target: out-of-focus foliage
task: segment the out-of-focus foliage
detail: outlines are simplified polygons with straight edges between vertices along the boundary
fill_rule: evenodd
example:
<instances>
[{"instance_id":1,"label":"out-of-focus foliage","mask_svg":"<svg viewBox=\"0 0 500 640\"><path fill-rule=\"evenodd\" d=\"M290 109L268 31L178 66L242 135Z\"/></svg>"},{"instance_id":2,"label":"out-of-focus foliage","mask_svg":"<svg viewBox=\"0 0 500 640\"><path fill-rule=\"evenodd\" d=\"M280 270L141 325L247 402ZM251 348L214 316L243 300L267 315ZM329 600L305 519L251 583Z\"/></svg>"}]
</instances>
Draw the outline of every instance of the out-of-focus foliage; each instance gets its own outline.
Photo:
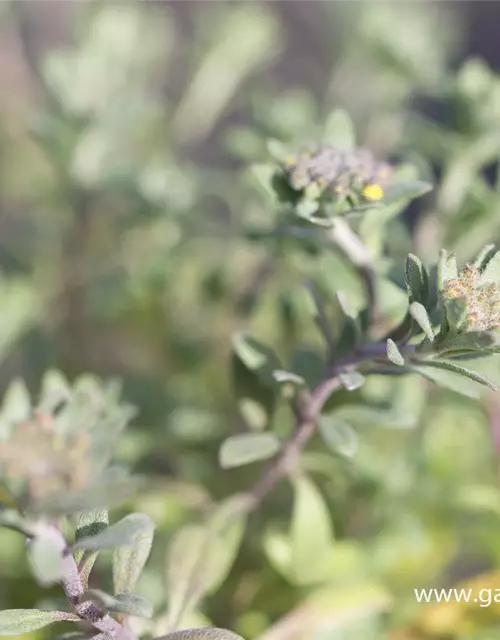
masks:
<instances>
[{"instance_id":1,"label":"out-of-focus foliage","mask_svg":"<svg viewBox=\"0 0 500 640\"><path fill-rule=\"evenodd\" d=\"M154 616L131 619L135 631L153 639L174 629L205 625L230 628L248 640L368 640L492 639L500 627L499 607L418 605L413 589L461 584L472 576L484 588L500 588L499 401L448 370L434 368L432 376L451 390L428 383L420 375L370 375L359 388L337 393L302 459L303 477L280 485L248 519L237 496L261 476L261 461L290 433L294 416L282 398L283 389L316 383L330 331L347 351L357 337L353 318L367 305L371 285L377 298L376 340L407 320L420 338L434 332L443 319L433 314L439 293L424 287L421 264L416 257L406 263L412 313L407 317L405 262L408 254L419 257L437 282L432 266L454 252L460 267L476 258L485 245L500 242L500 76L481 59L461 59L465 37L455 3L26 2L0 8L0 380L5 395L0 430L27 417L28 389L11 379L22 378L34 397L47 398L45 371L58 369L72 382L85 373L122 379L122 398L139 411L120 440L115 463L127 465L143 480L139 494L113 513L112 523L140 512L156 523L151 557L139 577L126 568L144 559L134 546L85 555L93 570L89 586L150 601ZM315 190L294 203L297 224L283 223L274 172L304 146L365 147L397 168L396 182L412 185L405 197L423 194L427 182L435 187L408 206L396 198L381 210L361 189L355 193L358 211L344 219L362 242L341 252L327 238ZM31 579L34 568L16 531L0 528L0 610L30 607L60 609L60 590L43 588ZM274 346L280 365L260 366L261 344L248 339L249 334ZM475 360L473 370L498 380L499 364L493 359ZM393 335L387 351L395 369L406 362ZM44 488L31 469L17 470L32 485L37 501ZM53 464L70 472L78 445ZM16 487L2 487L1 502L10 507L16 502ZM301 5L300 24L288 19L289 5ZM116 419L121 408L114 394L107 419ZM93 414L84 416L88 430L103 427ZM25 636L52 639L52 626ZM268 374L280 370L279 385L267 385ZM314 301L326 304L327 324ZM333 227L341 244L345 227ZM93 377L82 383L103 390ZM253 450L240 444L253 435Z\"/></svg>"}]
</instances>

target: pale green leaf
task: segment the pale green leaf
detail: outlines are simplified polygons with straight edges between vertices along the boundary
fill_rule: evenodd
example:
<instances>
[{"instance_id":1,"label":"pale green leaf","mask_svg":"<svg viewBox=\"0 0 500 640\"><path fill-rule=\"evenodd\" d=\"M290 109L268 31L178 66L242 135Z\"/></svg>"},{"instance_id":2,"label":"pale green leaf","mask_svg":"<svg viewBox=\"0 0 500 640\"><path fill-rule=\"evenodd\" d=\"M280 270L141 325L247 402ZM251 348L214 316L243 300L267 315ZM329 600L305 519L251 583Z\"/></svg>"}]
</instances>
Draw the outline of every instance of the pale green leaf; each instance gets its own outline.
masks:
<instances>
[{"instance_id":1,"label":"pale green leaf","mask_svg":"<svg viewBox=\"0 0 500 640\"><path fill-rule=\"evenodd\" d=\"M430 341L434 341L434 333L430 319L426 310L424 306L417 302L413 302L410 306L410 313L413 318L418 324L425 334Z\"/></svg>"},{"instance_id":2,"label":"pale green leaf","mask_svg":"<svg viewBox=\"0 0 500 640\"><path fill-rule=\"evenodd\" d=\"M17 636L40 629L55 622L64 621L78 621L81 619L74 614L60 611L47 611L35 609L14 609L8 610L0 611L0 636Z\"/></svg>"},{"instance_id":3,"label":"pale green leaf","mask_svg":"<svg viewBox=\"0 0 500 640\"><path fill-rule=\"evenodd\" d=\"M410 201L419 197L434 189L431 183L420 181L415 181L413 182L408 182L394 183L385 189L383 199L383 203L386 205L404 201Z\"/></svg>"},{"instance_id":4,"label":"pale green leaf","mask_svg":"<svg viewBox=\"0 0 500 640\"><path fill-rule=\"evenodd\" d=\"M480 277L479 283L482 285L487 283L492 282L499 284L500 282L500 252L497 252L490 258L485 267Z\"/></svg>"},{"instance_id":5,"label":"pale green leaf","mask_svg":"<svg viewBox=\"0 0 500 640\"><path fill-rule=\"evenodd\" d=\"M336 109L326 119L324 131L324 139L326 143L339 149L346 150L353 149L356 145L356 137L353 123L348 113L344 110L340 109Z\"/></svg>"},{"instance_id":6,"label":"pale green leaf","mask_svg":"<svg viewBox=\"0 0 500 640\"><path fill-rule=\"evenodd\" d=\"M119 547L132 545L139 534L153 531L155 525L147 515L139 513L134 513L126 516L121 520L114 524L109 526L98 534L80 539L75 543L74 548L79 549L89 549L94 550Z\"/></svg>"},{"instance_id":7,"label":"pale green leaf","mask_svg":"<svg viewBox=\"0 0 500 640\"><path fill-rule=\"evenodd\" d=\"M93 536L107 528L109 521L108 510L104 508L82 513L81 512L75 533L75 541L77 542L83 538ZM83 556L83 549L77 549L74 554L77 562L79 562ZM93 554L93 564L97 556Z\"/></svg>"},{"instance_id":8,"label":"pale green leaf","mask_svg":"<svg viewBox=\"0 0 500 640\"><path fill-rule=\"evenodd\" d=\"M387 356L390 361L398 366L404 366L405 363L404 358L399 350L398 346L396 344L392 339L388 339L386 345L387 343Z\"/></svg>"},{"instance_id":9,"label":"pale green leaf","mask_svg":"<svg viewBox=\"0 0 500 640\"><path fill-rule=\"evenodd\" d=\"M409 300L410 304L414 302L418 302L425 306L427 301L429 292L428 275L424 265L418 257L412 254L409 254L406 261L405 276Z\"/></svg>"},{"instance_id":10,"label":"pale green leaf","mask_svg":"<svg viewBox=\"0 0 500 640\"><path fill-rule=\"evenodd\" d=\"M251 433L235 435L225 440L220 449L219 456L219 462L222 468L226 469L240 466L267 459L277 454L281 448L281 443L279 439L271 433Z\"/></svg>"},{"instance_id":11,"label":"pale green leaf","mask_svg":"<svg viewBox=\"0 0 500 640\"><path fill-rule=\"evenodd\" d=\"M153 613L153 609L152 604L146 599L133 593L118 593L113 596L97 589L91 589L85 594L98 604L103 606L108 611L133 616L148 618L152 617Z\"/></svg>"},{"instance_id":12,"label":"pale green leaf","mask_svg":"<svg viewBox=\"0 0 500 640\"><path fill-rule=\"evenodd\" d=\"M200 628L196 629L189 629L177 631L157 638L154 640L244 640L242 637L232 632L225 629L215 628Z\"/></svg>"},{"instance_id":13,"label":"pale green leaf","mask_svg":"<svg viewBox=\"0 0 500 640\"><path fill-rule=\"evenodd\" d=\"M449 254L445 249L441 250L438 265L438 272L437 276L438 280L438 288L442 293L446 281L458 278L458 271L456 258L454 254Z\"/></svg>"},{"instance_id":14,"label":"pale green leaf","mask_svg":"<svg viewBox=\"0 0 500 640\"><path fill-rule=\"evenodd\" d=\"M115 593L130 593L133 589L139 578L149 557L154 536L154 526L138 532L133 539L132 544L115 548L113 556L113 575L114 589Z\"/></svg>"},{"instance_id":15,"label":"pale green leaf","mask_svg":"<svg viewBox=\"0 0 500 640\"><path fill-rule=\"evenodd\" d=\"M350 371L348 372L344 372L338 375L342 383L342 384L346 390L351 391L355 390L359 388L363 385L365 381L365 377L360 373L356 371Z\"/></svg>"},{"instance_id":16,"label":"pale green leaf","mask_svg":"<svg viewBox=\"0 0 500 640\"><path fill-rule=\"evenodd\" d=\"M351 457L356 453L358 442L356 433L350 425L334 415L321 416L318 422L319 431L324 440L327 445L334 453L338 453L346 457Z\"/></svg>"},{"instance_id":17,"label":"pale green leaf","mask_svg":"<svg viewBox=\"0 0 500 640\"><path fill-rule=\"evenodd\" d=\"M40 536L30 541L28 555L31 568L35 577L40 584L44 586L49 586L57 583L64 575L65 571L63 557L60 549L51 538Z\"/></svg>"},{"instance_id":18,"label":"pale green leaf","mask_svg":"<svg viewBox=\"0 0 500 640\"><path fill-rule=\"evenodd\" d=\"M295 583L300 584L307 584L315 582L322 573L324 558L329 551L333 542L333 534L330 516L323 497L313 482L304 476L294 480L294 502L290 534L292 549L291 567L293 572Z\"/></svg>"},{"instance_id":19,"label":"pale green leaf","mask_svg":"<svg viewBox=\"0 0 500 640\"><path fill-rule=\"evenodd\" d=\"M478 255L474 261L474 266L478 268L478 269L483 272L489 262L494 256L497 253L495 244L487 244Z\"/></svg>"},{"instance_id":20,"label":"pale green leaf","mask_svg":"<svg viewBox=\"0 0 500 640\"><path fill-rule=\"evenodd\" d=\"M481 373L471 370L456 363L457 362L442 360L427 360L419 364L422 366L431 367L448 371L461 375L468 378L473 381L485 386L493 390L497 390L498 388L496 384Z\"/></svg>"}]
</instances>

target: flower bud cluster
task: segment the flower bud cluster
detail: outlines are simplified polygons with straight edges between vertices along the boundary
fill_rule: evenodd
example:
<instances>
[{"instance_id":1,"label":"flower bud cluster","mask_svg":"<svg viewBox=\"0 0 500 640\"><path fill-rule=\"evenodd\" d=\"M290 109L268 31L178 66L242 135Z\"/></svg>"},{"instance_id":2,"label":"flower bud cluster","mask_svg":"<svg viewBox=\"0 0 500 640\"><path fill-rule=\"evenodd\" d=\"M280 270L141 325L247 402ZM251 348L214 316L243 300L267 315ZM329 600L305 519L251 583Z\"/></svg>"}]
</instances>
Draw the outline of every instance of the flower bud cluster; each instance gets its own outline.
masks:
<instances>
[{"instance_id":1,"label":"flower bud cluster","mask_svg":"<svg viewBox=\"0 0 500 640\"><path fill-rule=\"evenodd\" d=\"M378 161L369 150L363 148L348 150L343 150L330 146L325 146L315 149L302 149L297 155L291 155L285 159L284 166L288 181L294 190L303 191L305 196L314 199L318 198L325 193L333 197L345 195L352 193L360 196L369 201L376 201L382 199L385 188L392 178L393 170L391 166L383 162Z\"/></svg>"},{"instance_id":2,"label":"flower bud cluster","mask_svg":"<svg viewBox=\"0 0 500 640\"><path fill-rule=\"evenodd\" d=\"M29 502L41 500L61 491L79 491L85 488L90 475L88 460L91 441L87 433L60 434L55 428L53 417L48 414L36 412L30 419L17 424L9 440L0 443L0 464L5 475L12 480L16 480L22 484L22 493Z\"/></svg>"},{"instance_id":3,"label":"flower bud cluster","mask_svg":"<svg viewBox=\"0 0 500 640\"><path fill-rule=\"evenodd\" d=\"M500 329L500 288L495 282L480 284L480 271L472 265L467 265L460 270L457 278L446 281L443 293L445 299L463 298L466 302L465 331L488 331Z\"/></svg>"}]
</instances>

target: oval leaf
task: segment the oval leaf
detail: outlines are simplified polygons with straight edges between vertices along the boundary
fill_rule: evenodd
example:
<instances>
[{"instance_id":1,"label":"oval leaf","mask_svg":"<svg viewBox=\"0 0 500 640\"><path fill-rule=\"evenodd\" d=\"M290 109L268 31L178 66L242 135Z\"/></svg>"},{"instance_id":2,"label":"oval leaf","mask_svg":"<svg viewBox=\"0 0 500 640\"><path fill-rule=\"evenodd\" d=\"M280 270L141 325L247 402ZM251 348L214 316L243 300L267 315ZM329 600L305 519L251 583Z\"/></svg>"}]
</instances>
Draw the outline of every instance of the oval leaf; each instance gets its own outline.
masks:
<instances>
[{"instance_id":1,"label":"oval leaf","mask_svg":"<svg viewBox=\"0 0 500 640\"><path fill-rule=\"evenodd\" d=\"M55 622L62 621L80 621L79 617L70 613L59 611L48 611L33 609L14 609L8 610L0 611L0 636L17 636L40 629Z\"/></svg>"},{"instance_id":2,"label":"oval leaf","mask_svg":"<svg viewBox=\"0 0 500 640\"><path fill-rule=\"evenodd\" d=\"M225 469L236 467L267 459L277 454L281 448L281 442L274 434L268 433L255 433L253 434L242 434L230 437L222 445L219 454L219 462L222 468Z\"/></svg>"},{"instance_id":3,"label":"oval leaf","mask_svg":"<svg viewBox=\"0 0 500 640\"><path fill-rule=\"evenodd\" d=\"M154 536L154 526L148 529L137 532L132 545L122 546L115 549L113 556L113 580L115 593L130 593L133 589L143 570L149 556Z\"/></svg>"},{"instance_id":4,"label":"oval leaf","mask_svg":"<svg viewBox=\"0 0 500 640\"><path fill-rule=\"evenodd\" d=\"M228 630L219 628L200 628L198 629L190 629L177 631L155 639L156 640L244 640L242 637Z\"/></svg>"},{"instance_id":5,"label":"oval leaf","mask_svg":"<svg viewBox=\"0 0 500 640\"><path fill-rule=\"evenodd\" d=\"M92 549L94 550L133 545L137 535L154 530L154 524L150 518L144 514L134 513L125 517L118 522L108 527L104 530L96 535L83 538L78 541L73 547L77 549Z\"/></svg>"},{"instance_id":6,"label":"oval leaf","mask_svg":"<svg viewBox=\"0 0 500 640\"><path fill-rule=\"evenodd\" d=\"M427 312L424 306L417 302L413 302L410 306L410 313L413 318L424 332L426 336L430 341L434 341L434 332L432 328L431 322Z\"/></svg>"},{"instance_id":7,"label":"oval leaf","mask_svg":"<svg viewBox=\"0 0 500 640\"><path fill-rule=\"evenodd\" d=\"M53 539L44 537L36 537L30 543L28 557L34 576L41 585L46 586L55 584L61 580L65 572L64 563L60 547L55 543Z\"/></svg>"},{"instance_id":8,"label":"oval leaf","mask_svg":"<svg viewBox=\"0 0 500 640\"><path fill-rule=\"evenodd\" d=\"M324 137L326 143L334 146L339 149L347 150L355 148L356 140L354 125L349 115L345 110L337 109L332 112L328 117L325 124Z\"/></svg>"},{"instance_id":9,"label":"oval leaf","mask_svg":"<svg viewBox=\"0 0 500 640\"><path fill-rule=\"evenodd\" d=\"M338 453L346 457L352 457L355 453L357 449L357 435L351 426L344 421L339 419L335 416L322 416L318 422L319 431L324 440L327 445L334 453Z\"/></svg>"},{"instance_id":10,"label":"oval leaf","mask_svg":"<svg viewBox=\"0 0 500 640\"><path fill-rule=\"evenodd\" d=\"M87 591L87 595L98 604L103 606L107 611L140 617L149 618L153 616L153 606L148 600L135 594L127 593L119 593L114 596L97 589Z\"/></svg>"},{"instance_id":11,"label":"oval leaf","mask_svg":"<svg viewBox=\"0 0 500 640\"><path fill-rule=\"evenodd\" d=\"M324 557L329 553L333 540L333 534L330 516L323 497L315 485L307 477L301 477L294 482L294 502L290 535L292 548L291 567L293 572L294 580L297 584L309 584L317 581L324 574Z\"/></svg>"},{"instance_id":12,"label":"oval leaf","mask_svg":"<svg viewBox=\"0 0 500 640\"><path fill-rule=\"evenodd\" d=\"M386 344L387 346L387 356L390 361L398 366L404 366L405 362L403 357L399 350L398 346L396 344L392 339L388 339Z\"/></svg>"}]
</instances>

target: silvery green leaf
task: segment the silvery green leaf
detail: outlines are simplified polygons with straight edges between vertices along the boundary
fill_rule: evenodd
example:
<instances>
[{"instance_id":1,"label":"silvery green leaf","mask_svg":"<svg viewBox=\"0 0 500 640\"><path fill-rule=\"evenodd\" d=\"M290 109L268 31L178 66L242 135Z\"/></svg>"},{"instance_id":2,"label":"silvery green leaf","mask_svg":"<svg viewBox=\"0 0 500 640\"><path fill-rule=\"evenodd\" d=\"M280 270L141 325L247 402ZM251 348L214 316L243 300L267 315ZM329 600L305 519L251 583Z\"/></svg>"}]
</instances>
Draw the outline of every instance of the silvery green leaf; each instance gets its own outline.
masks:
<instances>
[{"instance_id":1,"label":"silvery green leaf","mask_svg":"<svg viewBox=\"0 0 500 640\"><path fill-rule=\"evenodd\" d=\"M428 275L424 265L420 259L412 254L409 254L406 261L405 276L409 299L410 304L414 302L418 302L425 306L428 299L429 290Z\"/></svg>"},{"instance_id":2,"label":"silvery green leaf","mask_svg":"<svg viewBox=\"0 0 500 640\"><path fill-rule=\"evenodd\" d=\"M338 453L346 457L351 457L356 453L358 442L357 435L351 426L347 423L334 415L321 416L318 422L319 431L325 442L334 453Z\"/></svg>"},{"instance_id":3,"label":"silvery green leaf","mask_svg":"<svg viewBox=\"0 0 500 640\"><path fill-rule=\"evenodd\" d=\"M310 221L317 220L313 215L319 210L319 203L317 200L304 198L297 204L296 208L296 212L299 217Z\"/></svg>"},{"instance_id":4,"label":"silvery green leaf","mask_svg":"<svg viewBox=\"0 0 500 640\"><path fill-rule=\"evenodd\" d=\"M108 611L133 616L148 618L152 617L153 613L153 605L146 599L133 593L118 593L113 596L97 589L91 589L85 594L97 603L102 606Z\"/></svg>"},{"instance_id":5,"label":"silvery green leaf","mask_svg":"<svg viewBox=\"0 0 500 640\"><path fill-rule=\"evenodd\" d=\"M398 346L396 344L392 339L388 339L386 345L387 343L387 356L390 361L398 366L404 366L405 363L404 358L399 350Z\"/></svg>"},{"instance_id":6,"label":"silvery green leaf","mask_svg":"<svg viewBox=\"0 0 500 640\"><path fill-rule=\"evenodd\" d=\"M168 547L166 571L169 598L168 605L168 617L171 628L175 628L184 615L192 611L204 596L218 588L227 575L237 554L245 528L249 502L246 496L234 496L218 506L206 525L188 525L177 531Z\"/></svg>"},{"instance_id":7,"label":"silvery green leaf","mask_svg":"<svg viewBox=\"0 0 500 640\"><path fill-rule=\"evenodd\" d=\"M0 611L0 636L19 636L42 628L55 622L64 621L80 621L80 618L74 614L60 611L47 611L35 609L14 609Z\"/></svg>"},{"instance_id":8,"label":"silvery green leaf","mask_svg":"<svg viewBox=\"0 0 500 640\"><path fill-rule=\"evenodd\" d=\"M315 484L308 477L299 477L293 482L294 494L294 501L290 531L291 550L291 567L295 583L300 584L310 584L316 582L324 572L324 559L329 552L334 539L331 518L324 498Z\"/></svg>"},{"instance_id":9,"label":"silvery green leaf","mask_svg":"<svg viewBox=\"0 0 500 640\"><path fill-rule=\"evenodd\" d=\"M481 397L480 388L477 383L461 375L447 370L429 367L424 364L412 364L408 367L428 380L439 386L450 390L461 395L474 399L478 399Z\"/></svg>"},{"instance_id":10,"label":"silvery green leaf","mask_svg":"<svg viewBox=\"0 0 500 640\"><path fill-rule=\"evenodd\" d=\"M497 390L498 388L496 384L483 374L469 369L460 365L453 361L445 360L427 360L419 362L419 366L423 366L432 368L445 370L465 377L477 383L485 386L493 390Z\"/></svg>"},{"instance_id":11,"label":"silvery green leaf","mask_svg":"<svg viewBox=\"0 0 500 640\"><path fill-rule=\"evenodd\" d=\"M364 376L360 373L356 371L350 371L348 372L343 372L339 374L340 381L346 390L351 391L355 390L359 388L364 384L365 380Z\"/></svg>"},{"instance_id":12,"label":"silvery green leaf","mask_svg":"<svg viewBox=\"0 0 500 640\"><path fill-rule=\"evenodd\" d=\"M264 369L273 370L279 368L279 360L273 350L245 333L237 333L233 339L233 350L235 353L248 369L255 371Z\"/></svg>"},{"instance_id":13,"label":"silvery green leaf","mask_svg":"<svg viewBox=\"0 0 500 640\"><path fill-rule=\"evenodd\" d=\"M133 545L137 535L154 530L154 523L147 515L139 513L133 513L126 516L121 520L114 524L109 526L98 534L80 539L74 545L74 549L86 549L95 550Z\"/></svg>"},{"instance_id":14,"label":"silvery green leaf","mask_svg":"<svg viewBox=\"0 0 500 640\"><path fill-rule=\"evenodd\" d=\"M500 283L500 252L496 252L489 260L481 274L479 281L481 285L491 282Z\"/></svg>"},{"instance_id":15,"label":"silvery green leaf","mask_svg":"<svg viewBox=\"0 0 500 640\"><path fill-rule=\"evenodd\" d=\"M278 383L283 384L287 383L296 386L304 386L306 383L304 379L300 376L291 372L283 370L275 370L273 373L273 377Z\"/></svg>"},{"instance_id":16,"label":"silvery green leaf","mask_svg":"<svg viewBox=\"0 0 500 640\"><path fill-rule=\"evenodd\" d=\"M412 182L408 182L394 183L385 189L383 199L384 204L390 204L402 201L410 201L419 197L427 193L433 189L433 185L431 183L420 181L414 181Z\"/></svg>"},{"instance_id":17,"label":"silvery green leaf","mask_svg":"<svg viewBox=\"0 0 500 640\"><path fill-rule=\"evenodd\" d=\"M277 197L276 191L274 187L274 184L276 176L276 168L270 165L264 164L259 164L251 167L248 171L248 175L252 184L260 191L265 198L272 202L276 201Z\"/></svg>"},{"instance_id":18,"label":"silvery green leaf","mask_svg":"<svg viewBox=\"0 0 500 640\"><path fill-rule=\"evenodd\" d=\"M448 328L452 333L456 333L459 329L463 327L466 318L467 310L467 300L463 297L459 297L461 298L446 299L443 306ZM447 332L442 335L446 336Z\"/></svg>"},{"instance_id":19,"label":"silvery green leaf","mask_svg":"<svg viewBox=\"0 0 500 640\"><path fill-rule=\"evenodd\" d=\"M468 352L483 352L488 350L495 346L496 340L493 334L488 332L467 332L465 333L448 335L444 341L440 343L434 352L449 358L453 357L458 354L464 354Z\"/></svg>"},{"instance_id":20,"label":"silvery green leaf","mask_svg":"<svg viewBox=\"0 0 500 640\"><path fill-rule=\"evenodd\" d=\"M5 392L0 412L0 438L7 438L10 434L13 427L16 423L26 420L30 416L32 407L29 393L23 381L19 379L15 379L10 384Z\"/></svg>"},{"instance_id":21,"label":"silvery green leaf","mask_svg":"<svg viewBox=\"0 0 500 640\"><path fill-rule=\"evenodd\" d=\"M483 249L478 255L474 261L474 266L482 272L486 267L489 262L497 252L495 244L489 244L483 248Z\"/></svg>"},{"instance_id":22,"label":"silvery green leaf","mask_svg":"<svg viewBox=\"0 0 500 640\"><path fill-rule=\"evenodd\" d=\"M325 142L339 149L347 150L352 149L356 146L356 139L354 125L348 113L344 110L340 109L336 109L327 117L324 130L324 138Z\"/></svg>"},{"instance_id":23,"label":"silvery green leaf","mask_svg":"<svg viewBox=\"0 0 500 640\"><path fill-rule=\"evenodd\" d=\"M60 549L51 538L40 536L33 539L30 544L28 550L28 554L29 562L35 577L39 583L44 586L49 586L58 583L64 575L65 571L63 557Z\"/></svg>"},{"instance_id":24,"label":"silvery green leaf","mask_svg":"<svg viewBox=\"0 0 500 640\"><path fill-rule=\"evenodd\" d=\"M0 527L5 527L19 532L29 537L34 536L34 525L28 520L22 517L18 512L13 509L0 509Z\"/></svg>"},{"instance_id":25,"label":"silvery green leaf","mask_svg":"<svg viewBox=\"0 0 500 640\"><path fill-rule=\"evenodd\" d=\"M149 556L154 536L154 527L137 532L134 538L132 544L115 548L113 556L113 575L114 589L115 593L130 593L133 589L143 570Z\"/></svg>"},{"instance_id":26,"label":"silvery green leaf","mask_svg":"<svg viewBox=\"0 0 500 640\"><path fill-rule=\"evenodd\" d=\"M189 629L177 631L154 639L155 640L244 640L242 637L232 632L225 629L215 628L197 628L193 629Z\"/></svg>"},{"instance_id":27,"label":"silvery green leaf","mask_svg":"<svg viewBox=\"0 0 500 640\"><path fill-rule=\"evenodd\" d=\"M105 508L87 512L80 513L79 521L75 533L75 541L79 541L83 538L95 535L106 529L109 524L108 510ZM75 559L78 563L80 561L84 553L83 549L77 549L75 552ZM95 562L97 555L93 554L94 558L92 564Z\"/></svg>"},{"instance_id":28,"label":"silvery green leaf","mask_svg":"<svg viewBox=\"0 0 500 640\"><path fill-rule=\"evenodd\" d=\"M268 152L271 158L279 162L283 162L286 158L289 153L289 151L284 143L274 138L266 139L265 145Z\"/></svg>"},{"instance_id":29,"label":"silvery green leaf","mask_svg":"<svg viewBox=\"0 0 500 640\"><path fill-rule=\"evenodd\" d=\"M232 436L225 440L220 448L219 457L219 463L223 469L227 469L236 467L267 459L277 454L282 446L278 437L271 433L250 433Z\"/></svg>"},{"instance_id":30,"label":"silvery green leaf","mask_svg":"<svg viewBox=\"0 0 500 640\"><path fill-rule=\"evenodd\" d=\"M120 505L132 495L137 488L139 482L135 479L122 477L102 478L99 484L82 491L68 492L62 492L29 506L34 513L53 517L68 515L74 513L107 507L112 507Z\"/></svg>"},{"instance_id":31,"label":"silvery green leaf","mask_svg":"<svg viewBox=\"0 0 500 640\"><path fill-rule=\"evenodd\" d=\"M413 318L418 324L425 334L430 341L434 341L434 332L432 328L431 322L427 312L424 306L417 302L413 302L410 306L410 313Z\"/></svg>"},{"instance_id":32,"label":"silvery green leaf","mask_svg":"<svg viewBox=\"0 0 500 640\"><path fill-rule=\"evenodd\" d=\"M447 280L456 279L458 276L458 271L456 258L454 254L450 254L444 249L440 251L440 254L437 273L438 283L438 289L441 293L444 289L444 285Z\"/></svg>"}]
</instances>

